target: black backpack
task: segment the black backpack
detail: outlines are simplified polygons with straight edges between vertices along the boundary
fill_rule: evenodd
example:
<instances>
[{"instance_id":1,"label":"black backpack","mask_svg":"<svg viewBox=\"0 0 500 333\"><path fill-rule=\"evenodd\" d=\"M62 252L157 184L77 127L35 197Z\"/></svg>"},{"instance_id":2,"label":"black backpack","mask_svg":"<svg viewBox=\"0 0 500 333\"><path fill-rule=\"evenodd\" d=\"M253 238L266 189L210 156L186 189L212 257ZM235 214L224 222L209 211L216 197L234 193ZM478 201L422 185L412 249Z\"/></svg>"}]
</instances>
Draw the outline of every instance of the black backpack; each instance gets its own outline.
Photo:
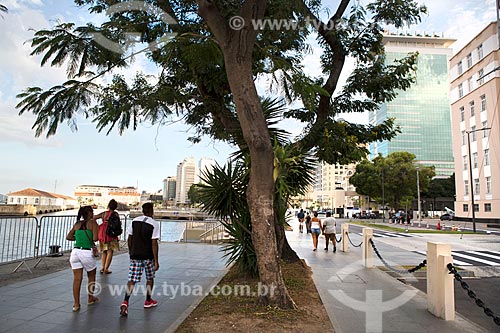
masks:
<instances>
[{"instance_id":1,"label":"black backpack","mask_svg":"<svg viewBox=\"0 0 500 333\"><path fill-rule=\"evenodd\" d=\"M106 230L106 234L111 237L116 237L120 236L123 232L120 218L117 212L112 212L107 221L108 225Z\"/></svg>"}]
</instances>

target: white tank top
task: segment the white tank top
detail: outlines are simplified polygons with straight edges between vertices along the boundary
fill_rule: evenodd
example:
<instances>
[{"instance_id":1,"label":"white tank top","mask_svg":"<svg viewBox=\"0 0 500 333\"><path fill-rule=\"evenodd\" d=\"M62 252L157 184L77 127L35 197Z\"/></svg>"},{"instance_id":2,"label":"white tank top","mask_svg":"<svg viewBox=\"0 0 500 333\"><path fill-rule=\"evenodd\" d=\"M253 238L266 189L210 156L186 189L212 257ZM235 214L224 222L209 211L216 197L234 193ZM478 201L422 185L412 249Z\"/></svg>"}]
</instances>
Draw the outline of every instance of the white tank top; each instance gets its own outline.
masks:
<instances>
[{"instance_id":1,"label":"white tank top","mask_svg":"<svg viewBox=\"0 0 500 333\"><path fill-rule=\"evenodd\" d=\"M319 229L320 228L320 224L319 221L321 221L317 218L314 218L314 216L311 220L311 228L315 228ZM317 221L314 220L317 219Z\"/></svg>"}]
</instances>

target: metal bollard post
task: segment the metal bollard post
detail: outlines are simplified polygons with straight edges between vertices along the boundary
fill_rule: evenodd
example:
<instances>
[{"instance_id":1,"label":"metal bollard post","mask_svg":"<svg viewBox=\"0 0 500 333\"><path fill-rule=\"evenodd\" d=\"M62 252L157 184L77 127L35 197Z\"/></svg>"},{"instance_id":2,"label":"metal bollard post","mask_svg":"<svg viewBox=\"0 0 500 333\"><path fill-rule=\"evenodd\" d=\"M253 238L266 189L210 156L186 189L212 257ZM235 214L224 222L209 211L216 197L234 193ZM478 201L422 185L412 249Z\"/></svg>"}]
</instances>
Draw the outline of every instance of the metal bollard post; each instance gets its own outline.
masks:
<instances>
[{"instance_id":1,"label":"metal bollard post","mask_svg":"<svg viewBox=\"0 0 500 333\"><path fill-rule=\"evenodd\" d=\"M369 268L373 267L373 249L369 241L369 240L373 238L373 228L363 228L363 234L362 232L363 237L362 252L362 259L365 267Z\"/></svg>"},{"instance_id":2,"label":"metal bollard post","mask_svg":"<svg viewBox=\"0 0 500 333\"><path fill-rule=\"evenodd\" d=\"M342 244L342 252L347 252L348 250L348 236L349 224L347 223L343 223L341 226Z\"/></svg>"},{"instance_id":3,"label":"metal bollard post","mask_svg":"<svg viewBox=\"0 0 500 333\"><path fill-rule=\"evenodd\" d=\"M427 242L427 297L428 311L436 316L445 320L455 320L455 310L454 287L453 275L449 274L446 266L453 261L451 254L451 244Z\"/></svg>"}]
</instances>

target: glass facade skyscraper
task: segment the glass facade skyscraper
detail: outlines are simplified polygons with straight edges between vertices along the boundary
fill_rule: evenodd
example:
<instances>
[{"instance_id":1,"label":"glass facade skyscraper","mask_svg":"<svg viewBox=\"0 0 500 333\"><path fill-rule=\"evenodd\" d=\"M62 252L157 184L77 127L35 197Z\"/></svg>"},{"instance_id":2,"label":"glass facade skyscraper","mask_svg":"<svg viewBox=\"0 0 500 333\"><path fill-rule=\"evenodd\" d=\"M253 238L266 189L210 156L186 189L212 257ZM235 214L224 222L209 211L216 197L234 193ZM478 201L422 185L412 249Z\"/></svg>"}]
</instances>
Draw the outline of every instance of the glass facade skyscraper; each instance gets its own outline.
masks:
<instances>
[{"instance_id":1,"label":"glass facade skyscraper","mask_svg":"<svg viewBox=\"0 0 500 333\"><path fill-rule=\"evenodd\" d=\"M437 177L449 177L454 171L450 111L448 75L448 64L452 51L449 47L455 40L438 37L421 37L417 36L385 35L384 40L386 55L386 64L392 64L394 60L403 58L410 52L419 52L416 76L416 82L407 91L399 91L397 97L391 102L381 105L378 110L369 114L369 124L379 124L389 118L395 118L395 123L400 126L401 132L393 140L373 143L370 146L370 157L374 158L380 154L384 157L393 152L406 151L416 155L416 161L421 164L435 167Z\"/></svg>"}]
</instances>

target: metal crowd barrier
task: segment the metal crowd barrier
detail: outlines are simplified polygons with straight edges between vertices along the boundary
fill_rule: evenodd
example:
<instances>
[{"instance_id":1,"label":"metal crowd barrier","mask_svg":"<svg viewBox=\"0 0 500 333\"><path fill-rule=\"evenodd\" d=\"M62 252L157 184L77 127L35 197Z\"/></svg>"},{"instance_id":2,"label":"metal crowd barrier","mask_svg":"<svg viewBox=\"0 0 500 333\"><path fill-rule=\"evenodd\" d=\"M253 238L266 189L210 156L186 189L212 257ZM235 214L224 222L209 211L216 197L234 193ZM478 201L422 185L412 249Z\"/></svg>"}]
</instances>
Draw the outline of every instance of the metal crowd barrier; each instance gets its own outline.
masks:
<instances>
[{"instance_id":1,"label":"metal crowd barrier","mask_svg":"<svg viewBox=\"0 0 500 333\"><path fill-rule=\"evenodd\" d=\"M22 263L29 259L38 258L71 250L74 246L74 242L66 240L66 235L76 222L76 215L49 215L39 218L35 217L13 216L0 216L0 264L12 263L18 261ZM122 241L126 241L126 230L129 218L128 215L120 214L124 231L119 238Z\"/></svg>"},{"instance_id":2,"label":"metal crowd barrier","mask_svg":"<svg viewBox=\"0 0 500 333\"><path fill-rule=\"evenodd\" d=\"M15 270L24 264L30 270L25 261L31 259L42 258L46 256L59 255L66 251L70 251L74 247L74 242L66 240L66 235L76 222L76 215L47 215L40 218L19 216L0 216L0 265L15 262L21 262ZM220 239L211 234L221 232L217 227L220 222L216 220L198 221L190 221L158 220L160 227L161 241L174 242L197 242L208 241L207 235L210 234L210 242ZM127 237L127 228L131 221L129 215L119 214L122 222L123 232L119 239L122 245L126 245ZM188 237L188 231L193 233L195 237Z\"/></svg>"},{"instance_id":3,"label":"metal crowd barrier","mask_svg":"<svg viewBox=\"0 0 500 333\"><path fill-rule=\"evenodd\" d=\"M39 223L37 217L0 216L0 239L2 243L0 250L0 263L4 263L22 261L37 257L38 241L38 227Z\"/></svg>"},{"instance_id":4,"label":"metal crowd barrier","mask_svg":"<svg viewBox=\"0 0 500 333\"><path fill-rule=\"evenodd\" d=\"M126 233L128 224L128 219L129 221L130 217L131 216L123 214L119 214L121 222L122 222L122 227L123 231L119 238L120 241L127 241L127 237Z\"/></svg>"},{"instance_id":5,"label":"metal crowd barrier","mask_svg":"<svg viewBox=\"0 0 500 333\"><path fill-rule=\"evenodd\" d=\"M76 218L75 214L70 216L42 216L40 220L40 230L38 244L38 250L35 257L45 256L51 254L50 246L60 246L59 250L62 252L71 250L74 245L74 242L66 240L66 236L76 222Z\"/></svg>"}]
</instances>

